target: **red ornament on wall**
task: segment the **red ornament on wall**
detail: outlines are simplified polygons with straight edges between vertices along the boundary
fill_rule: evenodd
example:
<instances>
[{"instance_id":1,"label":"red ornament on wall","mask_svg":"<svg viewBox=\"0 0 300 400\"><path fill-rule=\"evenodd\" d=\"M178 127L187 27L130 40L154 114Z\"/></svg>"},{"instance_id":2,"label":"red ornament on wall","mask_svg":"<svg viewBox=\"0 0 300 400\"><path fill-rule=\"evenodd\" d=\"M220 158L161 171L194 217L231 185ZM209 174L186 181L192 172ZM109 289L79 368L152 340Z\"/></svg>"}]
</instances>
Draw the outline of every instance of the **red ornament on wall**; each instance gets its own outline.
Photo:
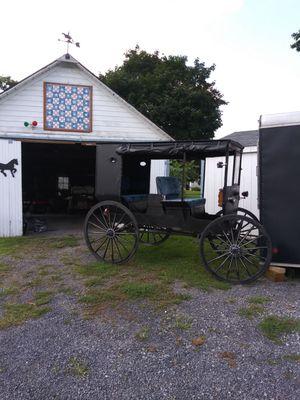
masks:
<instances>
[{"instance_id":1,"label":"red ornament on wall","mask_svg":"<svg viewBox=\"0 0 300 400\"><path fill-rule=\"evenodd\" d=\"M34 122L33 120L31 125L34 127L36 127L38 124L38 122L34 120Z\"/></svg>"}]
</instances>

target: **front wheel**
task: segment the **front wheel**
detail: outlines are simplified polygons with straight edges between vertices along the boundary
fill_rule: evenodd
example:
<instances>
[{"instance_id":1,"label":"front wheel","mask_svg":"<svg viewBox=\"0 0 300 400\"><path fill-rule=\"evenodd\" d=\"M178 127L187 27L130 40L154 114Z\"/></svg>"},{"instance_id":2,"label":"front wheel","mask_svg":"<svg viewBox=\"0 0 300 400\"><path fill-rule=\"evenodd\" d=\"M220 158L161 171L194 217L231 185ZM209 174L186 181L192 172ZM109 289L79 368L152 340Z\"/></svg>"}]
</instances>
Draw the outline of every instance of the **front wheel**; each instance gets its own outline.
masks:
<instances>
[{"instance_id":1,"label":"front wheel","mask_svg":"<svg viewBox=\"0 0 300 400\"><path fill-rule=\"evenodd\" d=\"M124 263L130 260L137 250L139 241L139 231L135 216L123 204L113 201L103 201L91 208L86 217L84 225L84 235L86 243L91 252L98 260L114 264Z\"/></svg>"},{"instance_id":2,"label":"front wheel","mask_svg":"<svg viewBox=\"0 0 300 400\"><path fill-rule=\"evenodd\" d=\"M227 215L216 219L207 226L202 233L200 240L200 256L207 271L214 275L217 279L232 283L241 283L241 284L253 282L265 273L271 261L272 253L271 241L269 236L262 225L257 221L248 217L239 215Z\"/></svg>"}]
</instances>

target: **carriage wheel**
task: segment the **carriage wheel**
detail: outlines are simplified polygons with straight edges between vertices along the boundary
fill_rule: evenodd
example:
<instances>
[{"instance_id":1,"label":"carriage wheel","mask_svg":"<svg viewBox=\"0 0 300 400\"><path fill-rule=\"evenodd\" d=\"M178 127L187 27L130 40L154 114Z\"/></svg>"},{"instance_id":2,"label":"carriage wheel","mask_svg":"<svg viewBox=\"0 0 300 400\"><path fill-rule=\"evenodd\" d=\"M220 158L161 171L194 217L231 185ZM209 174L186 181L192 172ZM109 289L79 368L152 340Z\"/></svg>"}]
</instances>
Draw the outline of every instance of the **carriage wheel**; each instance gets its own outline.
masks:
<instances>
[{"instance_id":1,"label":"carriage wheel","mask_svg":"<svg viewBox=\"0 0 300 400\"><path fill-rule=\"evenodd\" d=\"M259 222L259 219L253 213L246 209L239 207L237 209L237 214L240 215L251 218L258 222ZM218 217L223 216L223 210L221 210L215 215Z\"/></svg>"},{"instance_id":2,"label":"carriage wheel","mask_svg":"<svg viewBox=\"0 0 300 400\"><path fill-rule=\"evenodd\" d=\"M270 263L272 254L271 247L271 241L263 226L257 221L248 217L237 215L227 215L216 219L207 226L202 233L200 240L200 254L204 265L207 270L220 280L232 283L249 283L257 279L264 274Z\"/></svg>"},{"instance_id":3,"label":"carriage wheel","mask_svg":"<svg viewBox=\"0 0 300 400\"><path fill-rule=\"evenodd\" d=\"M237 208L237 215L242 215L240 216L248 217L258 222L259 222L259 219L253 213L246 209L242 208L238 207L240 208ZM223 216L223 210L221 210L214 216L219 217ZM211 241L211 246L214 247L214 243L212 242Z\"/></svg>"},{"instance_id":4,"label":"carriage wheel","mask_svg":"<svg viewBox=\"0 0 300 400\"><path fill-rule=\"evenodd\" d=\"M155 226L145 225L141 227L140 228L140 234L139 238L140 242L146 245L159 245L165 241L169 238L170 234L166 229Z\"/></svg>"},{"instance_id":5,"label":"carriage wheel","mask_svg":"<svg viewBox=\"0 0 300 400\"><path fill-rule=\"evenodd\" d=\"M84 225L84 236L88 247L95 257L99 260L115 264L123 263L129 260L135 253L138 247L139 232L137 223L133 214L123 205L117 202L111 201L103 201L91 208L86 217Z\"/></svg>"}]
</instances>

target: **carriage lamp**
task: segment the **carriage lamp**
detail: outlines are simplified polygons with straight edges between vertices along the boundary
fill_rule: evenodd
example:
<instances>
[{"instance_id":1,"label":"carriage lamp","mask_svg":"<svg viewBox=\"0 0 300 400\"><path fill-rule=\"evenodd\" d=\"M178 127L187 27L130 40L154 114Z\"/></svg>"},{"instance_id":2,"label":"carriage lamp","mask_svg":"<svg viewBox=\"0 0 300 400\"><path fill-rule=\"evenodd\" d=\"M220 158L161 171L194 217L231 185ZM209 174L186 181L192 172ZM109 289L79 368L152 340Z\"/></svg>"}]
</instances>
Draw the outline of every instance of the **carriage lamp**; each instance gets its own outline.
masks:
<instances>
[{"instance_id":1,"label":"carriage lamp","mask_svg":"<svg viewBox=\"0 0 300 400\"><path fill-rule=\"evenodd\" d=\"M223 189L219 189L218 198L218 206L221 207L223 206Z\"/></svg>"}]
</instances>

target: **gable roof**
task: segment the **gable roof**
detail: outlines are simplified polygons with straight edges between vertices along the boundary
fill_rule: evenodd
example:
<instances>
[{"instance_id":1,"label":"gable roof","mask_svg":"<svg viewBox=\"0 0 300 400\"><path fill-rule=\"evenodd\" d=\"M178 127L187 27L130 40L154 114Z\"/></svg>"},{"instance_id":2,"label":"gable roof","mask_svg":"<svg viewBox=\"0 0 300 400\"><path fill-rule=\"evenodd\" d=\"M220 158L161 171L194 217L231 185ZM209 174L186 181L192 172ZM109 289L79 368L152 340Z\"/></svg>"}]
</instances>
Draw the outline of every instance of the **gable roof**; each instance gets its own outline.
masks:
<instances>
[{"instance_id":1,"label":"gable roof","mask_svg":"<svg viewBox=\"0 0 300 400\"><path fill-rule=\"evenodd\" d=\"M165 132L141 113L135 108L114 92L108 87L100 81L100 79L83 65L69 54L64 54L64 55L20 81L13 87L0 93L0 108L1 106L1 102L12 95L13 95L25 86L26 86L35 79L54 68L60 64L72 64L76 66L80 70L89 76L92 81L106 91L108 95L112 96L117 102L121 103L137 117L145 123L159 136L161 140L173 140L173 138Z\"/></svg>"},{"instance_id":2,"label":"gable roof","mask_svg":"<svg viewBox=\"0 0 300 400\"><path fill-rule=\"evenodd\" d=\"M234 132L222 138L222 139L226 139L233 140L240 143L241 144L245 147L257 146L259 137L259 131L257 130L250 130L246 131L240 131Z\"/></svg>"}]
</instances>

